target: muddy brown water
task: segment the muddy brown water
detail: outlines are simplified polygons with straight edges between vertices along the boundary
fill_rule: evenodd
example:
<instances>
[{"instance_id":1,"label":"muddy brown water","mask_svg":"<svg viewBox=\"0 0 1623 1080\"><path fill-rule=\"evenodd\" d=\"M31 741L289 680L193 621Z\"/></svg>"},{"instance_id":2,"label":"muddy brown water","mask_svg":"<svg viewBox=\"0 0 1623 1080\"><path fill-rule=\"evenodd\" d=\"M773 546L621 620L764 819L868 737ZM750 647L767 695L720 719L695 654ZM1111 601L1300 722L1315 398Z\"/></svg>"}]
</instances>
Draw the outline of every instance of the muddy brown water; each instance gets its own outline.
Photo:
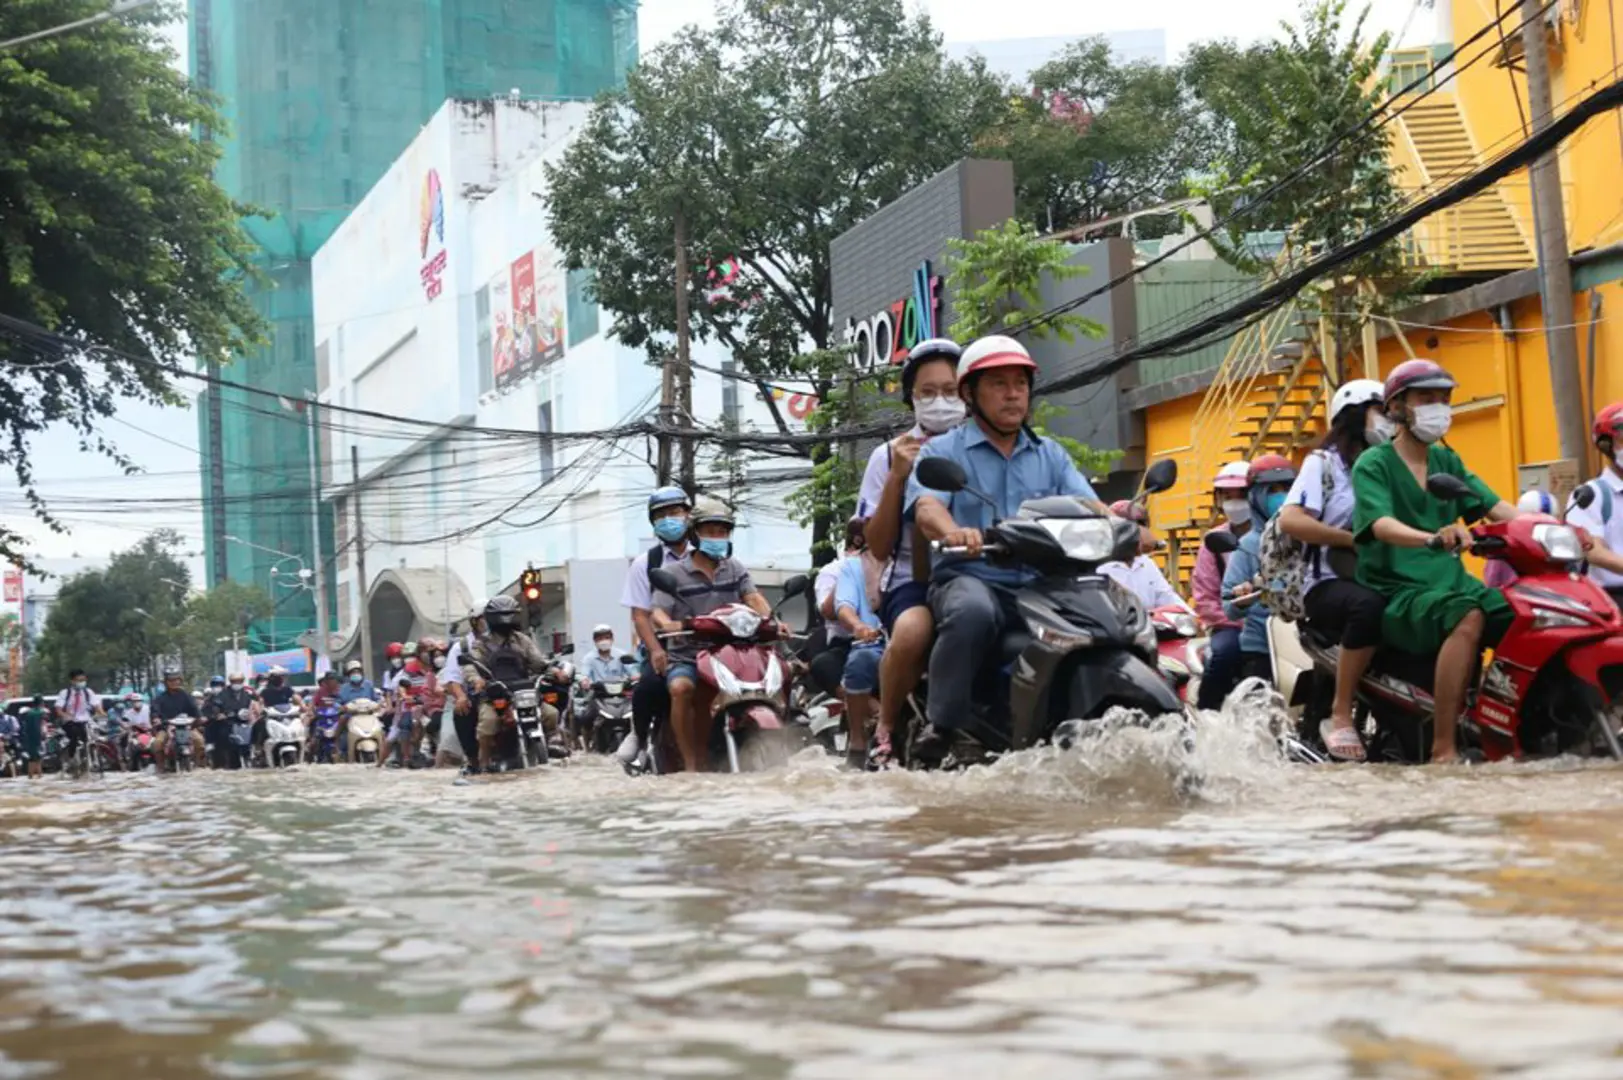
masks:
<instances>
[{"instance_id":1,"label":"muddy brown water","mask_svg":"<svg viewBox=\"0 0 1623 1080\"><path fill-rule=\"evenodd\" d=\"M631 780L602 759L461 787L445 772L396 773L342 765L291 772L0 783L0 1077L438 1078L460 1076L920 1078L959 1077L1623 1077L1623 770L1568 762L1468 770L1287 766L1237 721L1197 749L1201 793L1183 794L1169 778L1176 748L1148 733L1122 734L1082 755L1037 750L964 775L849 775L809 753L772 775Z\"/></svg>"}]
</instances>

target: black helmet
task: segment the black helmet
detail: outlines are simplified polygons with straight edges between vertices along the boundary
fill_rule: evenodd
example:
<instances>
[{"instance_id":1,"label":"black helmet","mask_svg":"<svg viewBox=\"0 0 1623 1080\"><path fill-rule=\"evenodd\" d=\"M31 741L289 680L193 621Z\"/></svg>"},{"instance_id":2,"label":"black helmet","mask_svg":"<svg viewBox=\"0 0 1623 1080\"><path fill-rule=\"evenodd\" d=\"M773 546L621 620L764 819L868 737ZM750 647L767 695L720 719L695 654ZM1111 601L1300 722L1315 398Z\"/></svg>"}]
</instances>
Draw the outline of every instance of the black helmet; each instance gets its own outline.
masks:
<instances>
[{"instance_id":1,"label":"black helmet","mask_svg":"<svg viewBox=\"0 0 1623 1080\"><path fill-rule=\"evenodd\" d=\"M901 373L901 394L903 403L912 408L912 393L918 370L925 362L934 359L946 359L955 369L963 351L956 343L946 338L930 338L916 344L909 352Z\"/></svg>"},{"instance_id":2,"label":"black helmet","mask_svg":"<svg viewBox=\"0 0 1623 1080\"><path fill-rule=\"evenodd\" d=\"M516 599L506 595L498 595L488 602L484 610L484 618L489 631L499 633L514 631L520 628L520 608Z\"/></svg>"}]
</instances>

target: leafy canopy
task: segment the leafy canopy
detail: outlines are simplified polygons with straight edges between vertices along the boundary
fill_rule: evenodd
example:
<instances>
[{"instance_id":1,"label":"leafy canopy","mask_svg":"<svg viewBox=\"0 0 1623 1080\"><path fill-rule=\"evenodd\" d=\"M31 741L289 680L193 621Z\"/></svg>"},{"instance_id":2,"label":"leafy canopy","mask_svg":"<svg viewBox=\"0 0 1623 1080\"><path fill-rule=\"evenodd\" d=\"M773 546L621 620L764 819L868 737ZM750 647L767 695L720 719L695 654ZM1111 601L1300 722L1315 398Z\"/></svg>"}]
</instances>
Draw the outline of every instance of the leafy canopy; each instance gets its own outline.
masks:
<instances>
[{"instance_id":1,"label":"leafy canopy","mask_svg":"<svg viewBox=\"0 0 1623 1080\"><path fill-rule=\"evenodd\" d=\"M0 52L0 313L100 346L79 351L0 325L0 463L10 466L39 518L63 532L33 488L29 438L57 421L76 427L85 448L98 450L129 466L95 426L125 398L179 405L181 399L161 370L131 363L112 349L182 366L203 353L223 357L258 338L263 324L241 292L251 248L238 220L248 211L228 198L211 178L218 149L191 137L192 129L224 127L212 103L171 66L175 58L160 29L183 13L177 3L161 3L126 16ZM105 12L106 0L7 0L0 4L0 41ZM20 559L24 542L17 531L0 523L0 558Z\"/></svg>"}]
</instances>

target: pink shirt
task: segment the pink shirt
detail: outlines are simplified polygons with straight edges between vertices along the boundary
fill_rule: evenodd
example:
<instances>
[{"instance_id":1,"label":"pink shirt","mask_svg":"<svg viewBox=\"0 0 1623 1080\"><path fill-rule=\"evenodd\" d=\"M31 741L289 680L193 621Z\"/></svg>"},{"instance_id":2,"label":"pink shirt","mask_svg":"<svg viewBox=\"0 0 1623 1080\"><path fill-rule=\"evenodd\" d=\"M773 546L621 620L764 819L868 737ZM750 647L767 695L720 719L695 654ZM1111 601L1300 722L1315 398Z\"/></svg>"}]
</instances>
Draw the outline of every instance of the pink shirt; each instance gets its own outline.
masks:
<instances>
[{"instance_id":1,"label":"pink shirt","mask_svg":"<svg viewBox=\"0 0 1623 1080\"><path fill-rule=\"evenodd\" d=\"M1222 598L1223 566L1218 557L1202 544L1198 554L1192 580L1192 595L1196 614L1208 631L1224 628L1239 628L1241 624L1226 617L1223 611ZM1215 528L1212 532L1232 532L1226 523Z\"/></svg>"}]
</instances>

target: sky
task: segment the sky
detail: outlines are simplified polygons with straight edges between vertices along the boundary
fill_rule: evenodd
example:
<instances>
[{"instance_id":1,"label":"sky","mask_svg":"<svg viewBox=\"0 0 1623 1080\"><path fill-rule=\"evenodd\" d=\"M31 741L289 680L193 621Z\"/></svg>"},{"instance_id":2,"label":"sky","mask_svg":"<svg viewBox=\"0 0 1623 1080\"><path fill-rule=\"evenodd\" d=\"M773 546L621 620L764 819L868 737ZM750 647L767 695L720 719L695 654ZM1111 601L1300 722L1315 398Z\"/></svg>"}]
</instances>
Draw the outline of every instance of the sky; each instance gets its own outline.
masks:
<instances>
[{"instance_id":1,"label":"sky","mask_svg":"<svg viewBox=\"0 0 1623 1080\"><path fill-rule=\"evenodd\" d=\"M0 482L0 508L8 524L30 536L40 557L100 560L133 544L154 527L175 527L186 539L194 578L202 581L202 516L196 502L184 507L155 505L150 511L101 512L93 501L98 497L149 499L199 499L200 491L197 419L193 412L127 404L102 430L145 471L143 476L126 477L100 455L80 451L76 432L53 429L35 440L33 457L40 490L48 499L56 498L69 534L53 534L28 518L12 477ZM1039 0L923 0L913 6L926 12L947 40L960 42L1090 34L1118 30L1165 30L1169 60L1175 60L1194 42L1228 37L1244 42L1273 36L1281 21L1295 15L1299 0L1244 0L1243 4L1209 0L1146 0L1130 5L1093 2L1067 6ZM715 0L649 0L639 12L640 48L645 54L687 23L712 24ZM1415 0L1373 0L1372 27L1397 32L1408 26L1407 42L1433 40L1436 18ZM177 26L175 45L184 49L184 29Z\"/></svg>"}]
</instances>

